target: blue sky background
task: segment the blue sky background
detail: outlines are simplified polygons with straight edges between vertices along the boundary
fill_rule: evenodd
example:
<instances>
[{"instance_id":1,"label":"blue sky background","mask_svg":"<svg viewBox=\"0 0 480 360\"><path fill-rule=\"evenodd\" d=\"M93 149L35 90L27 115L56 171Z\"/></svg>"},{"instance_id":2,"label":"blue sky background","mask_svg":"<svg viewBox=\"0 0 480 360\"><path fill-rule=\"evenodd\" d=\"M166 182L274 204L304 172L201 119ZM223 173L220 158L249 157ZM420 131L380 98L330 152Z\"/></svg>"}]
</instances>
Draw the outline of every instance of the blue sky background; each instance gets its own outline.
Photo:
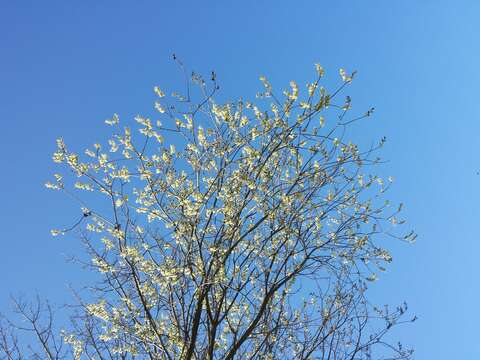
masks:
<instances>
[{"instance_id":1,"label":"blue sky background","mask_svg":"<svg viewBox=\"0 0 480 360\"><path fill-rule=\"evenodd\" d=\"M394 263L371 291L379 303L396 303L406 300L420 321L397 332L402 341L416 347L416 359L477 359L480 355L480 342L478 338L480 283L478 279L480 175L479 147L480 109L478 98L480 53L480 2L473 0L442 1L438 0L262 1L81 1L0 1L0 153L1 177L0 235L2 259L0 263L0 309L7 310L10 294L34 294L35 290L59 303L69 299L67 284L80 285L85 279L74 265L65 264L64 255L81 249L74 237L52 238L48 230L73 222L78 207L65 197L48 191L43 184L55 170L51 157L57 137L63 136L68 144L80 150L104 137L103 121L116 111L124 120L152 110L154 85L172 89L180 85L181 75L170 57L174 51L190 69L207 74L213 69L217 72L223 95L228 98L251 97L260 89L258 75L266 75L276 88L284 88L292 78L302 83L314 75L313 62L321 62L330 75L337 76L339 67L360 72L349 92L359 112L375 105L377 110L369 125L360 127L362 139L373 141L384 135L389 139L382 155L391 161L384 168L397 179L389 196L393 201L405 201L405 215L419 235L416 245L394 244Z\"/></svg>"}]
</instances>

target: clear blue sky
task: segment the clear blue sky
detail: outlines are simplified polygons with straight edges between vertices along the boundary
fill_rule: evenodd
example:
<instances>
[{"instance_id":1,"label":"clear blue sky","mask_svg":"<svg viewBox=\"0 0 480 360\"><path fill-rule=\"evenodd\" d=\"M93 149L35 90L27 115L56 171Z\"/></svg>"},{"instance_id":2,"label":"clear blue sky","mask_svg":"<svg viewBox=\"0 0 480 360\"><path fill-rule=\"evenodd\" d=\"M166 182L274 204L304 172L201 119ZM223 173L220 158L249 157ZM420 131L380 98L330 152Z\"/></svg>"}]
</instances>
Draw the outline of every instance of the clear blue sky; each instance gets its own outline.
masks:
<instances>
[{"instance_id":1,"label":"clear blue sky","mask_svg":"<svg viewBox=\"0 0 480 360\"><path fill-rule=\"evenodd\" d=\"M180 75L171 59L171 52L177 53L190 69L206 73L216 69L225 97L252 96L261 88L257 76L266 74L276 87L283 87L291 79L302 81L313 75L312 63L320 61L328 71L336 74L339 67L359 70L358 76L350 92L359 111L375 105L377 111L369 126L362 127L362 138L373 140L385 135L389 140L382 154L391 161L385 167L396 179L390 199L405 202L408 222L420 235L415 245L394 245L394 263L374 287L373 296L381 303L394 303L406 300L420 321L397 332L398 336L417 349L416 359L480 359L480 343L478 336L480 283L478 265L480 243L478 234L480 114L478 95L480 55L480 1L407 0L293 1L14 1L0 0L0 151L1 177L0 234L2 249L0 268L0 309L7 309L9 293L32 295L36 288L40 294L60 303L68 298L67 284L79 285L84 281L75 267L65 263L63 254L79 251L78 241L74 237L52 238L48 230L73 221L77 206L65 198L47 191L42 185L55 169L51 161L55 138L63 136L68 143L81 149L103 137L103 120L117 112L124 119L143 112L151 112L154 84L172 88L179 84Z\"/></svg>"}]
</instances>

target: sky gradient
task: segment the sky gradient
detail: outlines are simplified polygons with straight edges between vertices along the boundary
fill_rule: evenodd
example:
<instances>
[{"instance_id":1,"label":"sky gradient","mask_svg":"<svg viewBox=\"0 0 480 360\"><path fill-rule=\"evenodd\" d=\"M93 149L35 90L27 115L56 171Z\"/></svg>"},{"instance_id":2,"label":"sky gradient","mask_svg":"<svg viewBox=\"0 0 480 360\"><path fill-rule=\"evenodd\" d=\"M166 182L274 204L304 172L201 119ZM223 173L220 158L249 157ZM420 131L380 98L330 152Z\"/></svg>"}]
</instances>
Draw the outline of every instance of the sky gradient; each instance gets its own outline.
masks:
<instances>
[{"instance_id":1,"label":"sky gradient","mask_svg":"<svg viewBox=\"0 0 480 360\"><path fill-rule=\"evenodd\" d=\"M61 195L47 190L43 185L55 170L51 158L56 138L62 136L69 145L80 150L105 137L103 121L114 113L127 120L139 113L151 112L154 100L153 85L177 89L182 78L171 57L175 52L190 70L206 74L215 69L225 98L252 97L262 88L258 76L266 75L276 89L283 89L292 78L303 84L314 76L314 63L319 61L334 79L340 67L359 72L349 92L355 109L362 111L375 106L375 116L357 130L357 136L368 142L386 136L388 141L381 154L390 161L383 168L397 180L388 196L394 202L404 201L407 222L419 235L415 245L392 244L394 262L371 290L378 303L396 304L405 300L419 321L394 333L406 344L416 348L416 359L480 359L480 342L477 335L480 288L478 262L480 247L478 234L480 114L478 97L480 53L480 1L405 0L297 1L180 2L154 1L0 1L0 151L2 202L0 209L0 226L3 256L0 265L0 312L9 308L9 294L33 295L36 291L57 303L69 301L68 285L81 285L88 279L73 265L65 263L65 255L82 251L74 236L51 238L49 229L73 222L78 212L77 205Z\"/></svg>"}]
</instances>

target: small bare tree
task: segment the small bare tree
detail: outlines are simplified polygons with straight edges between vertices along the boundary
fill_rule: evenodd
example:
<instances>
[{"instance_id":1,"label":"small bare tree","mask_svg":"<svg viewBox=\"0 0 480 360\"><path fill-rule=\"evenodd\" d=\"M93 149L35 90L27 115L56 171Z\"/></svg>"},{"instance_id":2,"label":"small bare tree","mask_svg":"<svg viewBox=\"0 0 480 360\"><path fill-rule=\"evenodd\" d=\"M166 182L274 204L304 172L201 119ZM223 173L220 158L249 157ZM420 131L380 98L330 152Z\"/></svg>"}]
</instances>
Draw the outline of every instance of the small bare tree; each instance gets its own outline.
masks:
<instances>
[{"instance_id":1,"label":"small bare tree","mask_svg":"<svg viewBox=\"0 0 480 360\"><path fill-rule=\"evenodd\" d=\"M393 208L382 198L391 181L372 174L370 169L381 161L375 154L385 141L363 150L347 139L347 129L354 123L371 115L373 108L358 117L350 117L351 99L340 96L355 76L340 69L341 83L332 93L321 86L324 70L316 64L317 76L302 93L294 81L282 95L276 94L267 80L261 77L264 88L255 102L237 101L218 104L213 100L218 88L215 73L208 82L194 73L187 78L184 95L173 93L170 101L157 86L156 118L136 116L140 135L120 126L117 114L105 122L115 130L106 144L96 144L82 155L72 152L60 138L53 160L68 169L46 185L50 188L68 193L80 202L82 213L78 222L70 229L52 231L54 236L78 228L91 259L84 264L100 275L87 300L80 299L70 322L58 335L50 322L52 316L48 305L46 323L40 324L42 306L31 308L18 302L15 307L30 325L22 328L34 333L41 347L21 347L10 322L1 331L0 352L5 359L27 358L29 352L39 359L261 359L409 359L413 351L388 343L384 335L394 326L402 323L406 304L391 311L370 305L366 297L367 285L392 257L380 244L387 237L413 242L415 234L398 235L394 227L403 221L396 217L402 206ZM77 195L77 190L99 193L97 197ZM61 346L57 335L69 346Z\"/></svg>"}]
</instances>

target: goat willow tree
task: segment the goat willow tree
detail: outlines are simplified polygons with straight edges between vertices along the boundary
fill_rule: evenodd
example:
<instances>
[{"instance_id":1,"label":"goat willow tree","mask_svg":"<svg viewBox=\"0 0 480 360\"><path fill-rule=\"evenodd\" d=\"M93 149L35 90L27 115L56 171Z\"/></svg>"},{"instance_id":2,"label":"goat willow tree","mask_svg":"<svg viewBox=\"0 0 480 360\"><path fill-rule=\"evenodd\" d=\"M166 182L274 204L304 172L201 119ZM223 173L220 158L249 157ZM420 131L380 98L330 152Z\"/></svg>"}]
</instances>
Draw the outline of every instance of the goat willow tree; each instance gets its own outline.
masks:
<instances>
[{"instance_id":1,"label":"goat willow tree","mask_svg":"<svg viewBox=\"0 0 480 360\"><path fill-rule=\"evenodd\" d=\"M347 128L356 121L370 116L373 109L358 117L348 118L352 100L338 101L344 89L354 78L341 69L338 89L329 93L321 84L324 72L320 65L316 65L317 75L314 82L308 83L304 97L294 81L279 97L265 78L261 77L265 90L257 96L257 103L239 101L217 104L213 98L218 89L214 73L208 82L194 74L188 77L186 95L173 94L169 102L157 86L156 119L136 116L139 133L121 125L118 115L105 122L114 129L107 145L96 144L83 155L72 152L60 138L52 160L66 167L65 174L55 174L55 181L45 184L50 188L67 192L81 203L82 215L75 228L79 229L91 259L89 268L100 273L99 280L86 300L80 300L71 323L60 332L64 345L56 338L53 326L40 324L41 309L32 309L17 303L17 310L27 318L40 344L38 358L127 359L403 359L410 358L412 351L387 342L384 335L394 326L404 322L405 304L392 311L370 305L366 298L366 286L392 257L378 243L391 237L412 242L415 234L400 236L393 230L400 208L393 208L381 197L391 182L365 171L380 161L375 154L385 141L364 150L346 140ZM4 328L1 341L4 358L21 357L21 347L15 337ZM81 197L67 185L68 181L76 189L99 193L98 197ZM55 236L69 230L52 230Z\"/></svg>"}]
</instances>

